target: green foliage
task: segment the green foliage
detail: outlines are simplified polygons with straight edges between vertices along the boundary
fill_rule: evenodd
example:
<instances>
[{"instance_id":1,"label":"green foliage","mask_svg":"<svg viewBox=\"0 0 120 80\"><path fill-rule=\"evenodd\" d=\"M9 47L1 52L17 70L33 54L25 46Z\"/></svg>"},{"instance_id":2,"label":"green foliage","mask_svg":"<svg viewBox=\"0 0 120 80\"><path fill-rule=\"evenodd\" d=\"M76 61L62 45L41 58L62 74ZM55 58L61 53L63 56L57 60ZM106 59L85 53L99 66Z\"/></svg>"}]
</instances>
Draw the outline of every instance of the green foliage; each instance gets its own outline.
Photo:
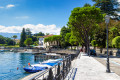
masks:
<instances>
[{"instance_id":1,"label":"green foliage","mask_svg":"<svg viewBox=\"0 0 120 80\"><path fill-rule=\"evenodd\" d=\"M44 38L44 42L51 42L56 41L57 43L57 47L58 47L61 40L61 36L59 35L54 35L46 38Z\"/></svg>"},{"instance_id":2,"label":"green foliage","mask_svg":"<svg viewBox=\"0 0 120 80\"><path fill-rule=\"evenodd\" d=\"M60 33L61 37L61 46L63 47L67 47L68 46L68 42L65 41L65 38L66 34L71 32L71 29L67 27L63 26L61 29Z\"/></svg>"},{"instance_id":3,"label":"green foliage","mask_svg":"<svg viewBox=\"0 0 120 80\"><path fill-rule=\"evenodd\" d=\"M103 13L111 14L115 14L113 13L118 10L118 6L119 4L117 0L91 0L95 2L95 4L94 5L102 10Z\"/></svg>"},{"instance_id":4,"label":"green foliage","mask_svg":"<svg viewBox=\"0 0 120 80\"><path fill-rule=\"evenodd\" d=\"M91 5L87 3L83 6L86 7L91 7Z\"/></svg>"},{"instance_id":5,"label":"green foliage","mask_svg":"<svg viewBox=\"0 0 120 80\"><path fill-rule=\"evenodd\" d=\"M99 28L96 33L95 32L94 38L96 41L97 46L103 48L107 47L106 46L106 29L104 28L105 29Z\"/></svg>"},{"instance_id":6,"label":"green foliage","mask_svg":"<svg viewBox=\"0 0 120 80\"><path fill-rule=\"evenodd\" d=\"M70 39L70 43L72 46L77 45L78 45L78 42L76 36L71 35Z\"/></svg>"},{"instance_id":7,"label":"green foliage","mask_svg":"<svg viewBox=\"0 0 120 80\"><path fill-rule=\"evenodd\" d=\"M16 39L17 37L17 35L13 35L12 38Z\"/></svg>"},{"instance_id":8,"label":"green foliage","mask_svg":"<svg viewBox=\"0 0 120 80\"><path fill-rule=\"evenodd\" d=\"M81 7L74 8L72 12L71 13L71 14L69 18L68 26L71 28L72 32L73 35L77 37L75 38L79 41L77 42L81 42L81 44L83 44L87 46L88 46L89 42L88 44L89 37L88 39L89 36L93 36L96 31L98 28L98 23L102 22L104 18L104 17L103 13L102 15L100 10L99 8L95 8L94 6L90 7L85 7L79 8ZM72 39L71 41L70 41L72 45L73 43Z\"/></svg>"},{"instance_id":9,"label":"green foliage","mask_svg":"<svg viewBox=\"0 0 120 80\"><path fill-rule=\"evenodd\" d=\"M21 33L21 36L19 46L21 47L25 47L24 41L26 40L26 33L24 27Z\"/></svg>"},{"instance_id":10,"label":"green foliage","mask_svg":"<svg viewBox=\"0 0 120 80\"><path fill-rule=\"evenodd\" d=\"M25 45L29 45L28 46L33 44L32 38L27 38L24 42Z\"/></svg>"},{"instance_id":11,"label":"green foliage","mask_svg":"<svg viewBox=\"0 0 120 80\"><path fill-rule=\"evenodd\" d=\"M5 44L6 42L6 38L1 35L0 36L0 44Z\"/></svg>"},{"instance_id":12,"label":"green foliage","mask_svg":"<svg viewBox=\"0 0 120 80\"><path fill-rule=\"evenodd\" d=\"M116 48L120 48L120 36L115 37L112 41L112 46Z\"/></svg>"},{"instance_id":13,"label":"green foliage","mask_svg":"<svg viewBox=\"0 0 120 80\"><path fill-rule=\"evenodd\" d=\"M65 42L69 42L68 43L70 42L71 33L67 33L65 37Z\"/></svg>"},{"instance_id":14,"label":"green foliage","mask_svg":"<svg viewBox=\"0 0 120 80\"><path fill-rule=\"evenodd\" d=\"M49 37L48 37L44 39L44 42L48 42L59 41L61 40L61 36L59 35L54 35Z\"/></svg>"},{"instance_id":15,"label":"green foliage","mask_svg":"<svg viewBox=\"0 0 120 80\"><path fill-rule=\"evenodd\" d=\"M7 45L14 45L15 41L10 38L6 38L6 41Z\"/></svg>"},{"instance_id":16,"label":"green foliage","mask_svg":"<svg viewBox=\"0 0 120 80\"><path fill-rule=\"evenodd\" d=\"M3 44L3 46L7 45L14 45L15 41L10 38L7 38L0 35L0 44ZM5 44L6 45L4 45L4 44Z\"/></svg>"},{"instance_id":17,"label":"green foliage","mask_svg":"<svg viewBox=\"0 0 120 80\"><path fill-rule=\"evenodd\" d=\"M0 46L7 46L7 44L0 44Z\"/></svg>"},{"instance_id":18,"label":"green foliage","mask_svg":"<svg viewBox=\"0 0 120 80\"><path fill-rule=\"evenodd\" d=\"M17 35L13 35L12 37L14 40L14 46L16 44L15 41L15 40L17 37Z\"/></svg>"},{"instance_id":19,"label":"green foliage","mask_svg":"<svg viewBox=\"0 0 120 80\"><path fill-rule=\"evenodd\" d=\"M35 41L33 45L38 46L38 41Z\"/></svg>"},{"instance_id":20,"label":"green foliage","mask_svg":"<svg viewBox=\"0 0 120 80\"><path fill-rule=\"evenodd\" d=\"M26 33L26 37L29 38L33 37L32 36L32 33L28 27L25 32Z\"/></svg>"},{"instance_id":21,"label":"green foliage","mask_svg":"<svg viewBox=\"0 0 120 80\"><path fill-rule=\"evenodd\" d=\"M45 34L41 32L34 34L34 36L45 36Z\"/></svg>"},{"instance_id":22,"label":"green foliage","mask_svg":"<svg viewBox=\"0 0 120 80\"><path fill-rule=\"evenodd\" d=\"M97 40L92 40L91 43L92 46L97 46L96 41Z\"/></svg>"},{"instance_id":23,"label":"green foliage","mask_svg":"<svg viewBox=\"0 0 120 80\"><path fill-rule=\"evenodd\" d=\"M63 37L65 37L67 33L70 33L71 32L70 29L64 26L61 28L60 35Z\"/></svg>"},{"instance_id":24,"label":"green foliage","mask_svg":"<svg viewBox=\"0 0 120 80\"><path fill-rule=\"evenodd\" d=\"M46 33L46 35L51 35L48 33Z\"/></svg>"}]
</instances>

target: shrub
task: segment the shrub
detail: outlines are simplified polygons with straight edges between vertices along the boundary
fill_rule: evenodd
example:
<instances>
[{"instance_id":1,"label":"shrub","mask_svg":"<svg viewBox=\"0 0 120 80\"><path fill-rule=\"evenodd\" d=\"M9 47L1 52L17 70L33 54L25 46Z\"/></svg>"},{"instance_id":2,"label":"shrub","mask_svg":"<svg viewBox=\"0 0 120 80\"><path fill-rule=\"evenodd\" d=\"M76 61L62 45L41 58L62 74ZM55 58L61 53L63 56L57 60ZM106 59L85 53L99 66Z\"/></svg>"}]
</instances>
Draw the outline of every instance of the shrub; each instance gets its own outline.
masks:
<instances>
[{"instance_id":1,"label":"shrub","mask_svg":"<svg viewBox=\"0 0 120 80\"><path fill-rule=\"evenodd\" d=\"M115 37L112 41L112 47L119 48L120 48L120 36Z\"/></svg>"}]
</instances>

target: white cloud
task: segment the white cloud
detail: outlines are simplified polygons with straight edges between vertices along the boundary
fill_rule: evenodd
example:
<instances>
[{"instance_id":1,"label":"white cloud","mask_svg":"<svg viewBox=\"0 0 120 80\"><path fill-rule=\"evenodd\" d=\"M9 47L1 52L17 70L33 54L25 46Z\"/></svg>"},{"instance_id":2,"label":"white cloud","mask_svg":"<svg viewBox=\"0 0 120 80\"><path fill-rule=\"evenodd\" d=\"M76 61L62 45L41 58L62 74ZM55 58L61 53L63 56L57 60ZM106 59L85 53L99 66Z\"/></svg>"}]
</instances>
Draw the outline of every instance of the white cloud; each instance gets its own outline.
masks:
<instances>
[{"instance_id":1,"label":"white cloud","mask_svg":"<svg viewBox=\"0 0 120 80\"><path fill-rule=\"evenodd\" d=\"M0 6L0 8L5 8L2 6Z\"/></svg>"},{"instance_id":2,"label":"white cloud","mask_svg":"<svg viewBox=\"0 0 120 80\"><path fill-rule=\"evenodd\" d=\"M21 33L22 29L25 28L30 28L30 29L33 34L36 33L40 32L54 34L59 35L60 34L60 30L61 28L56 27L56 25L55 24L49 25L37 24L39 25L27 24L26 25L20 26L8 26L8 27L0 25L0 32L9 33Z\"/></svg>"},{"instance_id":3,"label":"white cloud","mask_svg":"<svg viewBox=\"0 0 120 80\"><path fill-rule=\"evenodd\" d=\"M0 9L5 8L3 9L7 8L5 9L11 8L16 6L12 4L9 4L5 6L0 6Z\"/></svg>"},{"instance_id":4,"label":"white cloud","mask_svg":"<svg viewBox=\"0 0 120 80\"><path fill-rule=\"evenodd\" d=\"M28 19L30 17L28 16L19 16L21 17L16 17L16 19Z\"/></svg>"},{"instance_id":5,"label":"white cloud","mask_svg":"<svg viewBox=\"0 0 120 80\"><path fill-rule=\"evenodd\" d=\"M11 8L16 6L12 4L8 4L7 6L6 4L6 8Z\"/></svg>"}]
</instances>

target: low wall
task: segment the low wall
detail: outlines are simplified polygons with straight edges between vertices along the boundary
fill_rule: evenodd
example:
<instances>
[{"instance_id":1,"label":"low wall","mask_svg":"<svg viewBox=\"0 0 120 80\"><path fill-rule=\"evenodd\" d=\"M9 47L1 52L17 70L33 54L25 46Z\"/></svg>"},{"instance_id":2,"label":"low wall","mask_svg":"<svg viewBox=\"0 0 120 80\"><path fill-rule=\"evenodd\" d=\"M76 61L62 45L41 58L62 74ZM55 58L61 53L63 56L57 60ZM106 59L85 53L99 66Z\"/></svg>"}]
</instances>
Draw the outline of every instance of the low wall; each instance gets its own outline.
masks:
<instances>
[{"instance_id":1,"label":"low wall","mask_svg":"<svg viewBox=\"0 0 120 80\"><path fill-rule=\"evenodd\" d=\"M109 50L108 50L110 54L111 55L116 56L120 56L120 49L113 48L109 48ZM105 48L96 48L96 53L99 54L107 54L107 49Z\"/></svg>"}]
</instances>

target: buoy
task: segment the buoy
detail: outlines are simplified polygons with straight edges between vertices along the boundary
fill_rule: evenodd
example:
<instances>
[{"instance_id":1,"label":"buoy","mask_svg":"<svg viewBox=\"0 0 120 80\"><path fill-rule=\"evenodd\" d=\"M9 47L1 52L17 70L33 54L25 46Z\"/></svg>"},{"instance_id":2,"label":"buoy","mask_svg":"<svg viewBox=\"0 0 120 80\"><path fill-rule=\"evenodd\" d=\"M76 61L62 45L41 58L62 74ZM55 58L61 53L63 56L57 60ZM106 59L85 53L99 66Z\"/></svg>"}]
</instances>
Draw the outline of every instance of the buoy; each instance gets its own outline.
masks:
<instances>
[{"instance_id":1,"label":"buoy","mask_svg":"<svg viewBox=\"0 0 120 80\"><path fill-rule=\"evenodd\" d=\"M27 64L30 66L30 63Z\"/></svg>"},{"instance_id":2,"label":"buoy","mask_svg":"<svg viewBox=\"0 0 120 80\"><path fill-rule=\"evenodd\" d=\"M17 66L17 71L19 69Z\"/></svg>"}]
</instances>

